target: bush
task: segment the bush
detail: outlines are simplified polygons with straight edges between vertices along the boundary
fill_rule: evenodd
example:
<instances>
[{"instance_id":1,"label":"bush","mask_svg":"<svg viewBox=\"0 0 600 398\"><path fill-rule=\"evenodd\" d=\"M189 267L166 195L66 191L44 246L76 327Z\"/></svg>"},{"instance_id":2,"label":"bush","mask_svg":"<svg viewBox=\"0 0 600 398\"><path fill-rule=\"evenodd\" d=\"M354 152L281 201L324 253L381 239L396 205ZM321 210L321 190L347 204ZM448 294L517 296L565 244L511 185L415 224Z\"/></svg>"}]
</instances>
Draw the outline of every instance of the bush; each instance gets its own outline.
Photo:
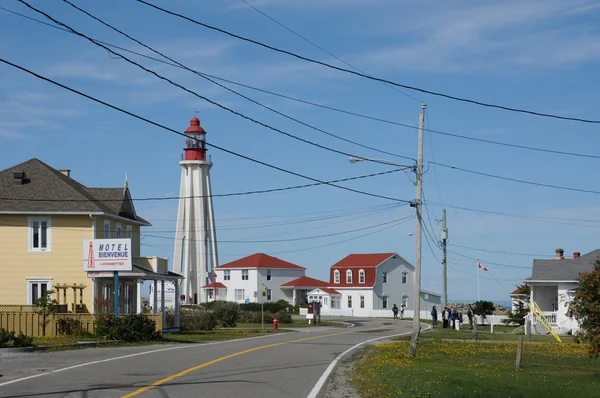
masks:
<instances>
[{"instance_id":1,"label":"bush","mask_svg":"<svg viewBox=\"0 0 600 398\"><path fill-rule=\"evenodd\" d=\"M133 314L116 317L112 314L105 314L97 316L96 323L96 335L106 339L114 340L135 341L146 341L156 339L161 334L155 331L156 326L156 322L152 319L142 314Z\"/></svg>"},{"instance_id":2,"label":"bush","mask_svg":"<svg viewBox=\"0 0 600 398\"><path fill-rule=\"evenodd\" d=\"M276 313L280 311L293 311L294 307L290 305L286 300L280 300L276 302L266 302L262 304L260 303L245 303L240 305L240 310L246 311L257 312L261 312L261 306L264 310L266 312Z\"/></svg>"},{"instance_id":3,"label":"bush","mask_svg":"<svg viewBox=\"0 0 600 398\"><path fill-rule=\"evenodd\" d=\"M33 345L33 338L25 335L21 332L19 332L19 335L15 336L13 334L13 346L16 347L29 347Z\"/></svg>"},{"instance_id":4,"label":"bush","mask_svg":"<svg viewBox=\"0 0 600 398\"><path fill-rule=\"evenodd\" d=\"M82 327L80 321L76 319L72 318L58 318L58 333L60 334L80 336L82 333Z\"/></svg>"},{"instance_id":5,"label":"bush","mask_svg":"<svg viewBox=\"0 0 600 398\"><path fill-rule=\"evenodd\" d=\"M14 338L14 332L8 332L7 330L3 329L0 328L0 348L2 347L6 347L10 341L11 342Z\"/></svg>"},{"instance_id":6,"label":"bush","mask_svg":"<svg viewBox=\"0 0 600 398\"><path fill-rule=\"evenodd\" d=\"M223 327L236 327L236 319L240 310L240 305L236 303L232 302L222 301L216 301L212 306L214 315L215 315L219 323Z\"/></svg>"},{"instance_id":7,"label":"bush","mask_svg":"<svg viewBox=\"0 0 600 398\"><path fill-rule=\"evenodd\" d=\"M216 316L213 312L204 310L199 308L187 309L181 311L180 316L180 331L202 331L213 330L219 324Z\"/></svg>"},{"instance_id":8,"label":"bush","mask_svg":"<svg viewBox=\"0 0 600 398\"><path fill-rule=\"evenodd\" d=\"M281 323L293 323L293 319L292 314L286 311L280 311L275 314L275 318L277 318L278 322Z\"/></svg>"},{"instance_id":9,"label":"bush","mask_svg":"<svg viewBox=\"0 0 600 398\"><path fill-rule=\"evenodd\" d=\"M511 332L511 334L522 335L526 334L525 333L525 331L524 326L517 326L519 327L515 327Z\"/></svg>"}]
</instances>

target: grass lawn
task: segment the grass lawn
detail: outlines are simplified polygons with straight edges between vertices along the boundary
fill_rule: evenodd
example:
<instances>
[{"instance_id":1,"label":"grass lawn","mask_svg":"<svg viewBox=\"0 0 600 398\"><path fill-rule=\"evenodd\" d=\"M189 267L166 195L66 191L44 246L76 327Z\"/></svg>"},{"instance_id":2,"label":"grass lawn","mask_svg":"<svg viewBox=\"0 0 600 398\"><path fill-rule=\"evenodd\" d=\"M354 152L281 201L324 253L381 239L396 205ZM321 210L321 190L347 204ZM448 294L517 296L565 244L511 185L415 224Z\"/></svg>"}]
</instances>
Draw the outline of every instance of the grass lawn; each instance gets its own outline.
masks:
<instances>
[{"instance_id":1,"label":"grass lawn","mask_svg":"<svg viewBox=\"0 0 600 398\"><path fill-rule=\"evenodd\" d=\"M410 360L407 356L409 341L378 345L367 348L353 370L351 381L363 398L378 398L403 396L486 397L508 397L555 396L596 397L600 386L600 360L590 359L587 355L587 346L574 344L523 344L523 367L517 371L515 366L517 344L513 342L489 343L484 342L472 343L434 339L422 339L417 350L417 358Z\"/></svg>"},{"instance_id":2,"label":"grass lawn","mask_svg":"<svg viewBox=\"0 0 600 398\"><path fill-rule=\"evenodd\" d=\"M490 326L478 326L478 340L487 341L518 341L519 337L523 336L526 340L526 336L514 334L510 333L516 328L509 326L498 326L494 326L494 333L490 333ZM442 328L432 329L422 332L420 335L422 339L444 339L473 340L473 336L472 331L466 326L459 331L447 328L445 329ZM559 343L552 335L531 335L531 342L538 342ZM563 343L573 343L573 337L569 336L560 336Z\"/></svg>"}]
</instances>

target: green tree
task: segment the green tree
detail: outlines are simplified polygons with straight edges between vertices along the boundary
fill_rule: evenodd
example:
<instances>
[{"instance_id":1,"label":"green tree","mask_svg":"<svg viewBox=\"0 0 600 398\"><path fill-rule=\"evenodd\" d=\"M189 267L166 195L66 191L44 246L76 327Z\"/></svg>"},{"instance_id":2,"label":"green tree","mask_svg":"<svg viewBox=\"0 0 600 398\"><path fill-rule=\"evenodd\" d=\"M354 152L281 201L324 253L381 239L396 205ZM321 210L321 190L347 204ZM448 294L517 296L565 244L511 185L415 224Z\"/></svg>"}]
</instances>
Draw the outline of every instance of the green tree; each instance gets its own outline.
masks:
<instances>
[{"instance_id":1,"label":"green tree","mask_svg":"<svg viewBox=\"0 0 600 398\"><path fill-rule=\"evenodd\" d=\"M575 336L577 342L586 342L589 344L588 351L592 357L600 357L600 260L597 260L592 271L588 273L579 274L578 287L573 298L568 307L567 315L574 318L579 322L580 330Z\"/></svg>"},{"instance_id":2,"label":"green tree","mask_svg":"<svg viewBox=\"0 0 600 398\"><path fill-rule=\"evenodd\" d=\"M41 316L40 323L42 327L42 335L45 336L46 334L46 327L50 319L49 319L56 311L58 304L59 304L57 300L51 298L53 291L49 289L46 294L34 301L33 305L35 309L34 312Z\"/></svg>"},{"instance_id":3,"label":"green tree","mask_svg":"<svg viewBox=\"0 0 600 398\"><path fill-rule=\"evenodd\" d=\"M474 303L473 308L473 313L476 315L480 315L483 321L486 317L488 315L492 315L494 311L495 307L494 308L494 303L489 301L478 301Z\"/></svg>"},{"instance_id":4,"label":"green tree","mask_svg":"<svg viewBox=\"0 0 600 398\"><path fill-rule=\"evenodd\" d=\"M531 293L531 289L529 285L525 284L521 285L517 285L516 294L518 294L516 308L516 312L508 311L507 314L507 318L502 320L502 324L503 323L507 324L516 323L520 325L525 325L525 317L528 313L528 309L524 303L529 302L529 298Z\"/></svg>"}]
</instances>

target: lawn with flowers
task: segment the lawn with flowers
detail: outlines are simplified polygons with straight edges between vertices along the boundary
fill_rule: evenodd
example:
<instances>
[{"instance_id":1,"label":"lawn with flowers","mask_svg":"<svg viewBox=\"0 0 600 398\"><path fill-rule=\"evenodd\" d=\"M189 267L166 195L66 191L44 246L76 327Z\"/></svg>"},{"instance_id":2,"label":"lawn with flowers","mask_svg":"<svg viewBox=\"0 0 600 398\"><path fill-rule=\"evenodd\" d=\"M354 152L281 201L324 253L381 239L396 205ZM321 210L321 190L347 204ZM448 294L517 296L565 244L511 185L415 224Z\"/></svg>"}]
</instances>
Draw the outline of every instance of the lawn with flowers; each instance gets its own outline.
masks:
<instances>
[{"instance_id":1,"label":"lawn with flowers","mask_svg":"<svg viewBox=\"0 0 600 398\"><path fill-rule=\"evenodd\" d=\"M356 363L351 375L351 382L362 398L379 398L405 396L413 397L428 396L461 397L505 397L556 396L559 391L561 396L597 397L600 386L600 360L589 358L586 345L562 344L523 343L522 369L517 370L515 366L517 344L513 342L492 343L451 341L431 339L422 339L419 344L416 359L407 358L409 341L377 345L365 349L362 358Z\"/></svg>"}]
</instances>

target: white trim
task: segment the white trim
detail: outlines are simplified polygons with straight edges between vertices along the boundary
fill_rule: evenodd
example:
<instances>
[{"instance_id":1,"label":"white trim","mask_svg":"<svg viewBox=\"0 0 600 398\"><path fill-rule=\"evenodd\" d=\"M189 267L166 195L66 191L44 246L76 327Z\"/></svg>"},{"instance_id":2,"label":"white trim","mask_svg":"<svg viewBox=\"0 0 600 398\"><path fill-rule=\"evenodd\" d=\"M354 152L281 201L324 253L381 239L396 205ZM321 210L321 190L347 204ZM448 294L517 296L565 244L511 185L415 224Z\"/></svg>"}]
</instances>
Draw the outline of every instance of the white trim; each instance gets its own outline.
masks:
<instances>
[{"instance_id":1,"label":"white trim","mask_svg":"<svg viewBox=\"0 0 600 398\"><path fill-rule=\"evenodd\" d=\"M126 231L125 238L133 239L133 230L132 225L128 224L126 226Z\"/></svg>"},{"instance_id":2,"label":"white trim","mask_svg":"<svg viewBox=\"0 0 600 398\"><path fill-rule=\"evenodd\" d=\"M120 222L116 222L115 225L115 237L116 239L120 239L123 238L123 228L121 223Z\"/></svg>"},{"instance_id":3,"label":"white trim","mask_svg":"<svg viewBox=\"0 0 600 398\"><path fill-rule=\"evenodd\" d=\"M428 294L431 296L440 297L441 299L442 295L441 294L425 290L421 290L421 293Z\"/></svg>"},{"instance_id":4,"label":"white trim","mask_svg":"<svg viewBox=\"0 0 600 398\"><path fill-rule=\"evenodd\" d=\"M340 284L341 280L341 275L339 270L334 270L334 284Z\"/></svg>"},{"instance_id":5,"label":"white trim","mask_svg":"<svg viewBox=\"0 0 600 398\"><path fill-rule=\"evenodd\" d=\"M27 305L32 305L33 303L31 299L30 301L31 296L32 290L31 291L32 284L39 283L46 283L47 285L47 291L51 291L52 289L52 279L54 278L45 277L47 278L40 277L38 278L25 278L26 284L26 301ZM41 291L38 293L40 293L39 297L41 297Z\"/></svg>"},{"instance_id":6,"label":"white trim","mask_svg":"<svg viewBox=\"0 0 600 398\"><path fill-rule=\"evenodd\" d=\"M353 282L353 274L352 270L348 269L345 274L346 274L346 276L345 280L347 284L352 284ZM348 281L348 277L349 275L350 279Z\"/></svg>"},{"instance_id":7,"label":"white trim","mask_svg":"<svg viewBox=\"0 0 600 398\"><path fill-rule=\"evenodd\" d=\"M578 283L578 281L576 280L525 280L522 282L527 283L532 283L530 282L539 283L547 283L551 284L558 283Z\"/></svg>"},{"instance_id":8,"label":"white trim","mask_svg":"<svg viewBox=\"0 0 600 398\"><path fill-rule=\"evenodd\" d=\"M27 229L28 239L28 252L47 253L52 251L52 238L51 217L28 217L28 225ZM47 223L46 230L46 248L33 248L33 223L38 222L40 223L45 221ZM41 245L41 236L39 236L40 242L37 243Z\"/></svg>"},{"instance_id":9,"label":"white trim","mask_svg":"<svg viewBox=\"0 0 600 398\"><path fill-rule=\"evenodd\" d=\"M0 214L17 215L38 215L42 216L47 215L98 215L117 220L121 220L146 226L152 226L152 224L148 222L144 222L111 214L102 212L64 212L56 211L52 212L44 211L0 211Z\"/></svg>"}]
</instances>

